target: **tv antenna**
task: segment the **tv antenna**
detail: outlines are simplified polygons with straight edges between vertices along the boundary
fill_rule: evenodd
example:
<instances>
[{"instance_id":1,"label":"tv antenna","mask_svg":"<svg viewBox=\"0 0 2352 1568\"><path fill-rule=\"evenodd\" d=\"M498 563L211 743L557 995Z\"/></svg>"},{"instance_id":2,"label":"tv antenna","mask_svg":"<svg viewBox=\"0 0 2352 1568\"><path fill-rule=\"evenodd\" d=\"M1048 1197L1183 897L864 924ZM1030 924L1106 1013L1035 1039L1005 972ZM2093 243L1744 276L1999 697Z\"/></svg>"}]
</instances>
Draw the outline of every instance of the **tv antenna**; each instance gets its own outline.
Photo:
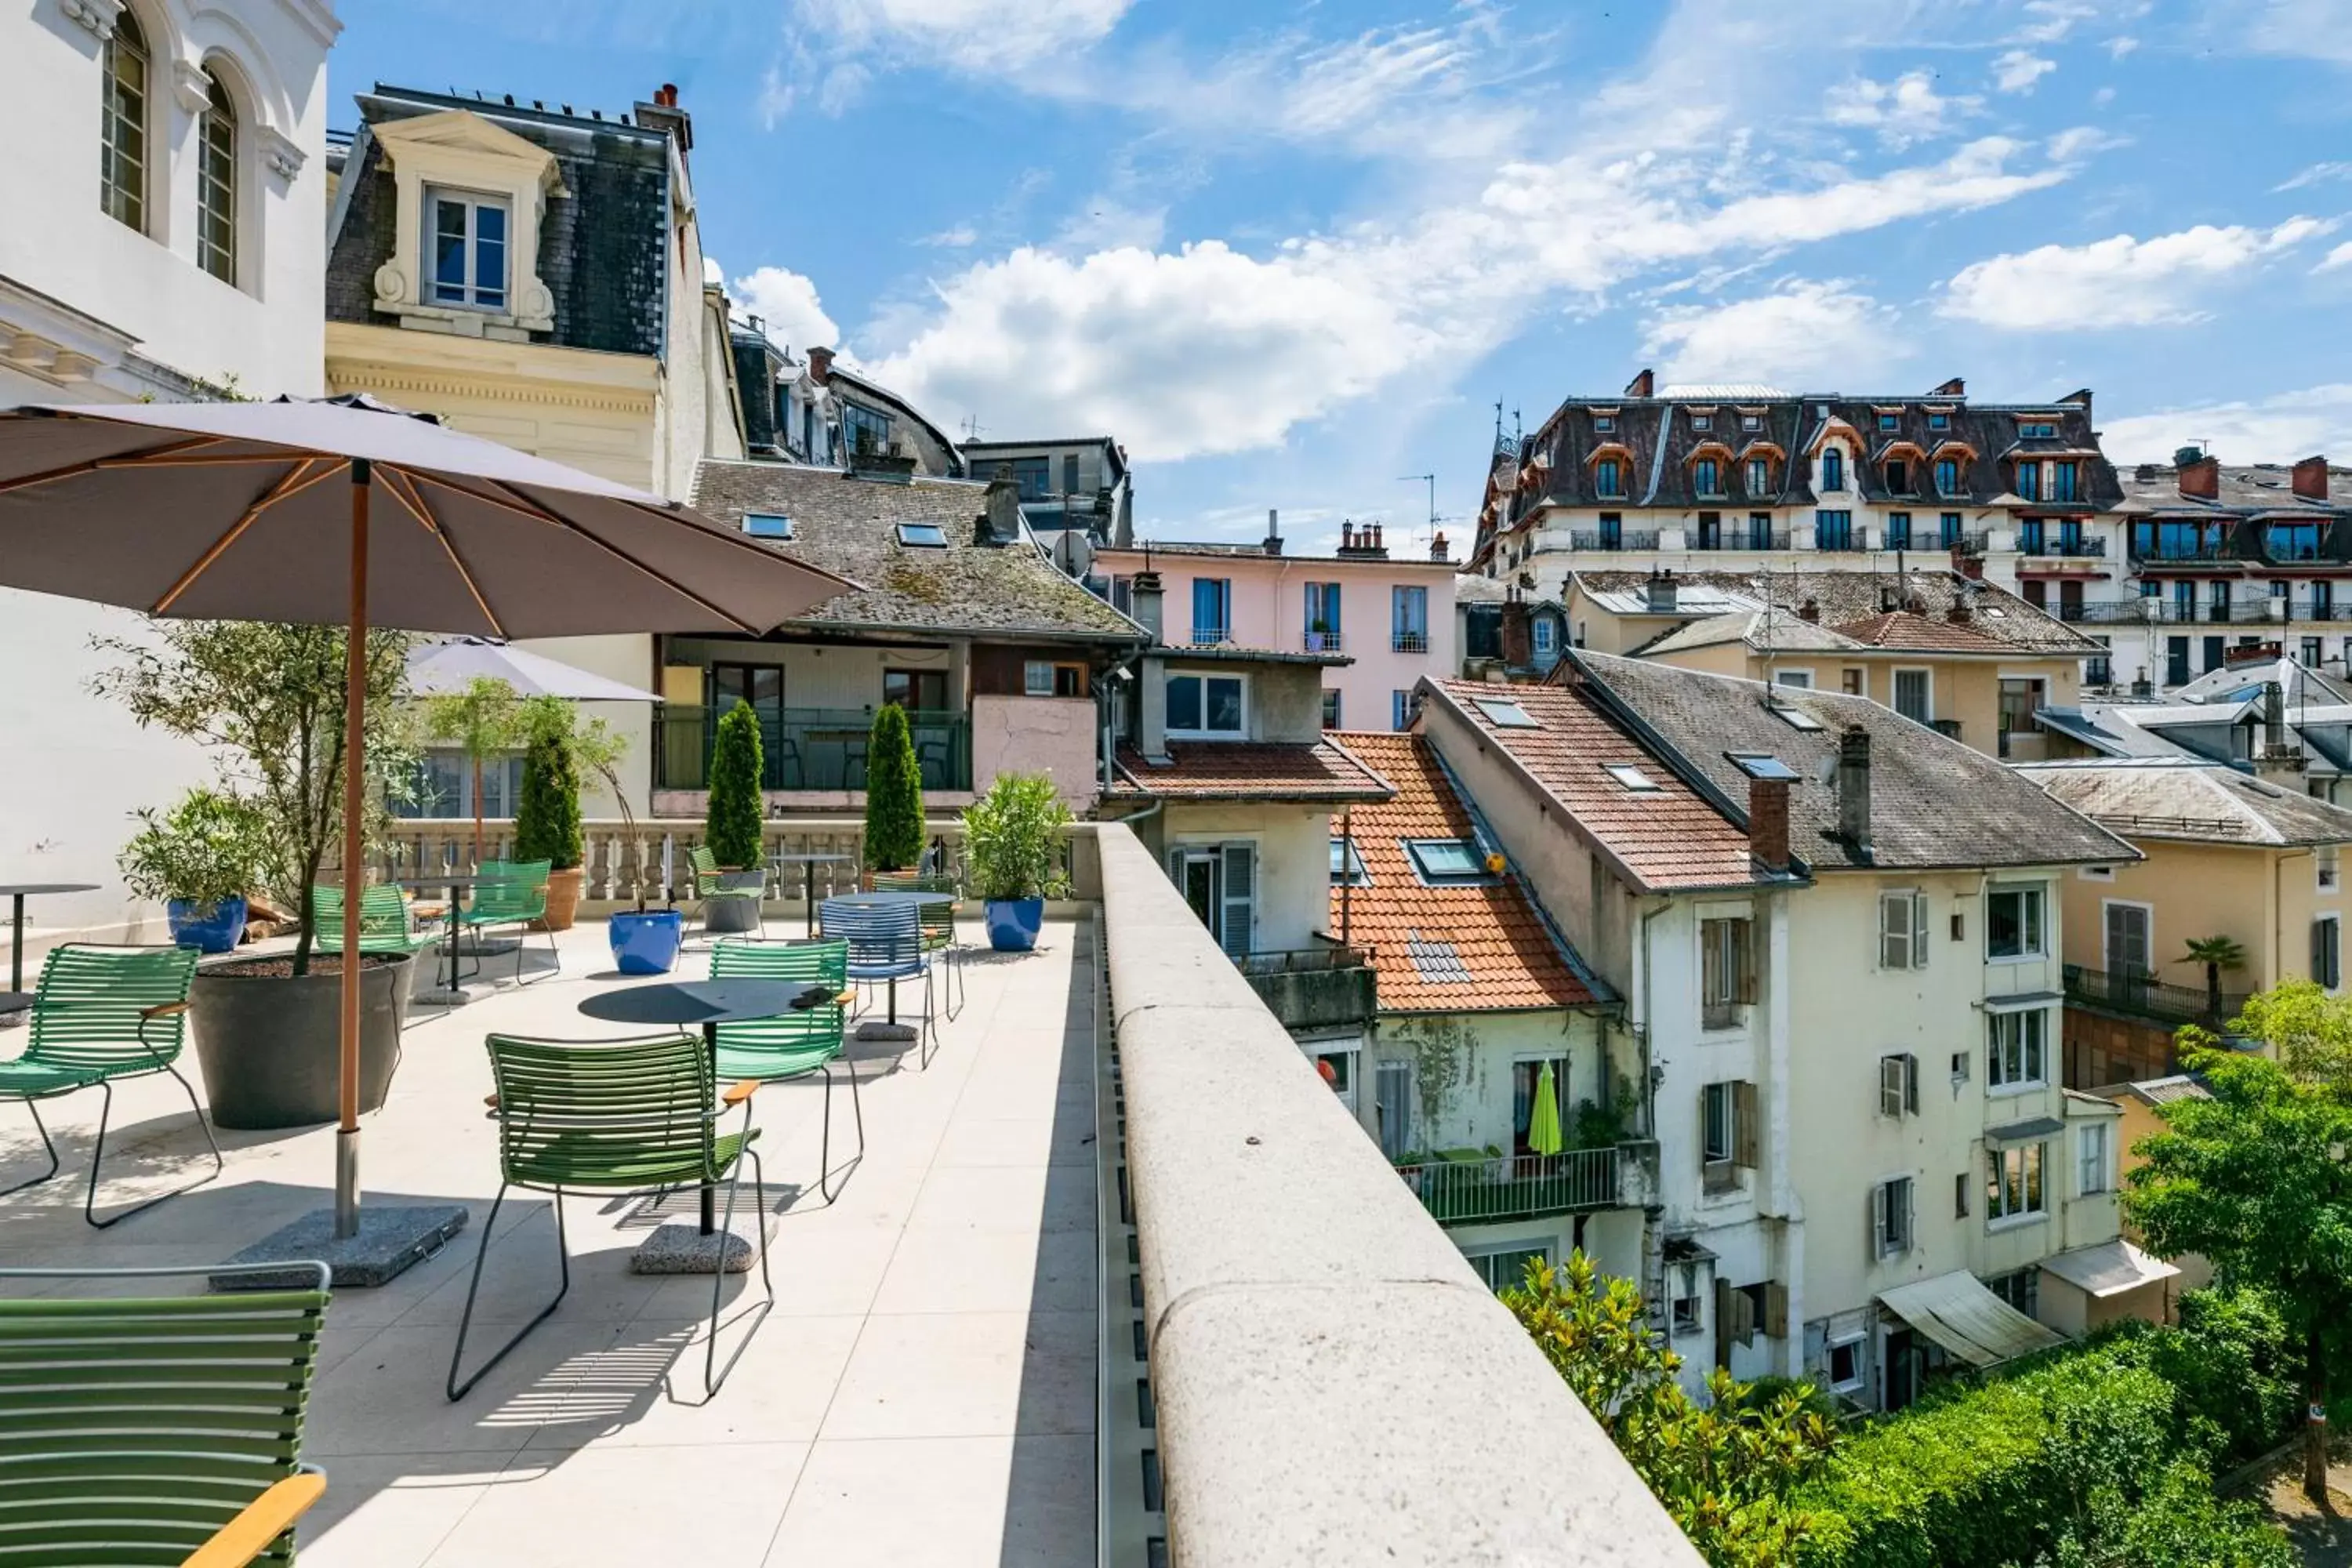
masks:
<instances>
[{"instance_id":1,"label":"tv antenna","mask_svg":"<svg viewBox=\"0 0 2352 1568\"><path fill-rule=\"evenodd\" d=\"M967 415L963 426L965 437L968 441L977 440L984 428L979 422L975 415Z\"/></svg>"},{"instance_id":2,"label":"tv antenna","mask_svg":"<svg viewBox=\"0 0 2352 1568\"><path fill-rule=\"evenodd\" d=\"M1417 475L1398 477L1397 482L1409 482L1424 483L1427 487L1428 503L1427 524L1433 531L1440 520L1435 504L1434 492L1435 474L1432 472Z\"/></svg>"}]
</instances>

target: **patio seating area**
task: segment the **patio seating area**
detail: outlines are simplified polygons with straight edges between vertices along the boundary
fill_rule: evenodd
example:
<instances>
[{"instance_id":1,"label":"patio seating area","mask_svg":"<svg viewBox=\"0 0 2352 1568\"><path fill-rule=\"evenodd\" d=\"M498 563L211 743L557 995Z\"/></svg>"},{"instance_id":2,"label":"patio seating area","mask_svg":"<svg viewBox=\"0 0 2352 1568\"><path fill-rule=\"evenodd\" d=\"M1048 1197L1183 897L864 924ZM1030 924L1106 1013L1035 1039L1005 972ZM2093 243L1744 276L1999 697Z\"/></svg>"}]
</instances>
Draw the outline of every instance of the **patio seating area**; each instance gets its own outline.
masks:
<instances>
[{"instance_id":1,"label":"patio seating area","mask_svg":"<svg viewBox=\"0 0 2352 1568\"><path fill-rule=\"evenodd\" d=\"M587 921L548 944L540 935L469 982L466 1006L414 1005L388 1101L365 1120L362 1184L368 1204L465 1203L472 1221L457 1241L382 1289L338 1290L328 1310L300 1457L326 1471L327 1491L300 1524L300 1561L310 1568L685 1561L702 1568L769 1564L1079 1565L1096 1560L1097 1270L1092 939L1088 924L1050 921L1034 953L992 954L976 921L962 923L965 994L929 1040L847 1039L861 1103L834 1105L827 1198L819 1186L827 1079L817 1071L762 1083L751 1102L766 1177L765 1226L776 1304L757 1322L760 1271L727 1277L718 1328L720 1360L744 1350L716 1395L703 1392L711 1277L635 1275L631 1253L659 1224L694 1221L692 1185L658 1197L580 1193L568 1201L570 1289L561 1307L454 1405L443 1386L499 1166L488 1035L590 1040L644 1034L582 1016L583 1001L642 982L615 974L602 922ZM217 1131L225 1173L100 1232L83 1222L82 1197L102 1101L95 1092L41 1103L63 1165L57 1178L0 1197L0 1258L15 1268L87 1269L213 1264L331 1200L335 1168L332 1124L285 1132ZM160 1073L115 1083L98 1204L108 1214L184 1186L211 1168L212 1154L178 1085ZM519 1190L506 1198L473 1317L487 1347L521 1329L555 1290L557 1230L545 1195ZM47 1157L21 1102L0 1102L0 1188L39 1173ZM163 1294L202 1289L202 1278L118 1283L114 1293ZM79 1282L4 1280L3 1294L71 1294ZM709 973L707 942L681 957L676 979ZM748 1237L754 1220L748 1180L732 1227ZM25 1030L0 1031L0 1060L25 1049ZM900 988L901 1017L922 1006L920 984ZM862 1110L863 1152L845 1112Z\"/></svg>"}]
</instances>

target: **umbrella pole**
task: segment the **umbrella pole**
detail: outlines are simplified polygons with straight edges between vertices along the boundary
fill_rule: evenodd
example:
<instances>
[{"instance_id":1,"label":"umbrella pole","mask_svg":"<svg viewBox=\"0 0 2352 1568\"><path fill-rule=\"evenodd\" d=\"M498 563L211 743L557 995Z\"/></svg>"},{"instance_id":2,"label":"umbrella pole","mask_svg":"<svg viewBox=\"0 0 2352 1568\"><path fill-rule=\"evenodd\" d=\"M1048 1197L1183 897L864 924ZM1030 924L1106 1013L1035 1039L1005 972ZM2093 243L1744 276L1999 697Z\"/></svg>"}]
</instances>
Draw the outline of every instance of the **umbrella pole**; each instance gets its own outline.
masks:
<instances>
[{"instance_id":1,"label":"umbrella pole","mask_svg":"<svg viewBox=\"0 0 2352 1568\"><path fill-rule=\"evenodd\" d=\"M336 1145L335 1236L350 1239L359 1233L359 1056L361 957L360 942L367 644L367 576L371 463L362 457L351 461L352 500L349 619L347 640L342 865L343 891L340 1025L340 1117Z\"/></svg>"}]
</instances>

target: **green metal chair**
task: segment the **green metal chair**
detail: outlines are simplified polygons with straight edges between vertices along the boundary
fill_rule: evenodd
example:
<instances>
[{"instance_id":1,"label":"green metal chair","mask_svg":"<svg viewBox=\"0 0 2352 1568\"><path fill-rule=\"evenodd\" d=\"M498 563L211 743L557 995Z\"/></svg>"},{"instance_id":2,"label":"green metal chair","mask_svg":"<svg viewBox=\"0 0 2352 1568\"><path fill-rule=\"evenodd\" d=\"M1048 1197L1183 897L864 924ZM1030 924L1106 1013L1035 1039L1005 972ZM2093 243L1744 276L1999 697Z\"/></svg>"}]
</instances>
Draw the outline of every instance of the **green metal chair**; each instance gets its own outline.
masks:
<instances>
[{"instance_id":1,"label":"green metal chair","mask_svg":"<svg viewBox=\"0 0 2352 1568\"><path fill-rule=\"evenodd\" d=\"M837 1000L753 1022L717 1026L718 1078L724 1080L788 1081L822 1072L825 1085L821 1138L820 1192L829 1204L835 1195L830 1187L830 1101L834 1067L837 1062L848 1077L858 1136L857 1158L862 1160L865 1146L858 1073L845 1055L843 1005ZM763 978L830 985L837 998L846 988L848 942L834 941L783 945L722 941L711 952L710 978Z\"/></svg>"},{"instance_id":2,"label":"green metal chair","mask_svg":"<svg viewBox=\"0 0 2352 1568\"><path fill-rule=\"evenodd\" d=\"M748 895L755 890L746 884L751 877L758 877L757 895L761 901L759 935L748 940L764 940L764 900L767 889L765 868L722 868L708 845L696 845L689 852L692 896L697 901L705 937L711 934L709 922L711 901L718 897Z\"/></svg>"},{"instance_id":3,"label":"green metal chair","mask_svg":"<svg viewBox=\"0 0 2352 1568\"><path fill-rule=\"evenodd\" d=\"M543 921L551 861L541 860L528 862L483 861L477 869L472 901L458 913L458 924L466 931L480 931L507 925L521 927L526 933L531 923ZM518 938L515 978L521 984L525 944ZM548 932L551 953L560 973L562 960L554 931Z\"/></svg>"},{"instance_id":4,"label":"green metal chair","mask_svg":"<svg viewBox=\"0 0 2352 1568\"><path fill-rule=\"evenodd\" d=\"M283 1263L102 1270L0 1269L0 1281L70 1279L108 1285L149 1277L206 1275L235 1288L211 1294L150 1299L52 1296L0 1301L0 1562L26 1564L102 1564L227 1568L295 1561L294 1522L326 1489L322 1472L299 1462L300 1434L330 1292L324 1263ZM242 1288L239 1274L269 1287L291 1273L302 1280L297 1288Z\"/></svg>"},{"instance_id":5,"label":"green metal chair","mask_svg":"<svg viewBox=\"0 0 2352 1568\"><path fill-rule=\"evenodd\" d=\"M761 1234L759 1258L766 1296L723 1370L715 1362L725 1271L714 1271L711 1325L704 1377L706 1394L715 1394L775 1300L767 1252L764 1188L749 1102L758 1083L737 1082L715 1101L711 1055L701 1038L681 1034L594 1043L492 1035L486 1038L497 1088L491 1113L499 1125L501 1183L479 1234L481 1238L446 1384L447 1398L456 1402L558 1307L570 1288L562 1201L569 1191L633 1193L727 1183L725 1229L731 1225L744 1161L751 1165ZM510 1186L547 1193L553 1197L561 1283L554 1299L461 1382L459 1370L485 1260L497 1233L498 1215ZM740 1103L745 1109L741 1131L721 1134L719 1117Z\"/></svg>"},{"instance_id":6,"label":"green metal chair","mask_svg":"<svg viewBox=\"0 0 2352 1568\"><path fill-rule=\"evenodd\" d=\"M945 985L949 1016L952 1017L960 1011L965 988L961 969L962 949L957 936L954 921L954 901L961 893L954 879L912 871L876 871L871 874L875 889L936 892L945 895L940 902L919 905L919 921L924 953L943 952L949 985Z\"/></svg>"},{"instance_id":7,"label":"green metal chair","mask_svg":"<svg viewBox=\"0 0 2352 1568\"><path fill-rule=\"evenodd\" d=\"M0 1096L23 1100L48 1153L48 1170L0 1192L2 1196L47 1180L60 1169L57 1149L38 1114L37 1102L96 1086L105 1095L85 1201L85 1219L101 1229L216 1178L224 1168L221 1155L195 1092L174 1066L184 1041L189 992L199 955L194 949L65 944L50 951L40 976L24 1053L0 1063ZM116 1079L168 1073L184 1090L215 1161L215 1171L197 1181L100 1219L93 1207Z\"/></svg>"},{"instance_id":8,"label":"green metal chair","mask_svg":"<svg viewBox=\"0 0 2352 1568\"><path fill-rule=\"evenodd\" d=\"M386 884L366 886L362 891L360 952L365 954L412 954L432 949L440 940L440 933L415 931L408 904L399 888ZM311 891L313 911L317 928L313 947L320 952L338 954L342 951L343 889L331 885L313 885Z\"/></svg>"}]
</instances>

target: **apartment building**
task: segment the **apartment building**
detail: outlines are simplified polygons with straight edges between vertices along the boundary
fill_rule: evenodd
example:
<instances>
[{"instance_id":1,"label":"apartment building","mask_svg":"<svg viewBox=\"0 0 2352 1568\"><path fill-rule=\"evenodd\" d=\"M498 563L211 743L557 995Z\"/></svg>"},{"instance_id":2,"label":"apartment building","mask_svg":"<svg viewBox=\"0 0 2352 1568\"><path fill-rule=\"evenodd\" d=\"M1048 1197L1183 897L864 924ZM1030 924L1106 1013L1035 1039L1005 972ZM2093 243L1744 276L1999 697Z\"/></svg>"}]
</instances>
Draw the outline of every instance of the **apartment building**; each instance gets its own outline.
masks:
<instances>
[{"instance_id":1,"label":"apartment building","mask_svg":"<svg viewBox=\"0 0 2352 1568\"><path fill-rule=\"evenodd\" d=\"M1035 441L966 439L960 448L971 478L992 479L1002 466L1018 485L1024 518L1043 539L1075 530L1094 545L1131 542L1133 493L1125 451L1110 437L1101 436L1070 439Z\"/></svg>"},{"instance_id":2,"label":"apartment building","mask_svg":"<svg viewBox=\"0 0 2352 1568\"><path fill-rule=\"evenodd\" d=\"M1803 1373L1866 1405L1901 1405L1940 1365L1991 1363L2056 1339L2041 1321L2046 1275L2060 1315L2063 1268L2123 1267L2114 1177L2113 1106L2065 1094L2059 1075L2063 878L2079 865L2126 862L2131 848L1987 756L1863 699L1573 650L1539 689L1433 682L1424 688L1423 727L1580 955L1619 994L1645 1052L1661 1179L1643 1281L1680 1347L1741 1374Z\"/></svg>"},{"instance_id":3,"label":"apartment building","mask_svg":"<svg viewBox=\"0 0 2352 1568\"><path fill-rule=\"evenodd\" d=\"M1455 576L1456 645L1461 651L1460 674L1466 678L1517 681L1539 679L1549 672L1571 640L1568 614L1559 597L1542 592L1530 571L1505 579L1462 573Z\"/></svg>"},{"instance_id":4,"label":"apartment building","mask_svg":"<svg viewBox=\"0 0 2352 1568\"><path fill-rule=\"evenodd\" d=\"M1288 552L1276 514L1269 513L1267 535L1257 544L1150 542L1095 552L1092 574L1113 605L1124 607L1137 574L1154 572L1166 582L1167 641L1181 646L1347 656L1328 664L1320 699L1324 728L1402 730L1409 722L1412 693L1423 675L1456 669L1455 572L1443 534L1433 540L1427 559L1390 555L1380 524L1343 524L1340 546L1331 556L1305 556Z\"/></svg>"}]
</instances>

